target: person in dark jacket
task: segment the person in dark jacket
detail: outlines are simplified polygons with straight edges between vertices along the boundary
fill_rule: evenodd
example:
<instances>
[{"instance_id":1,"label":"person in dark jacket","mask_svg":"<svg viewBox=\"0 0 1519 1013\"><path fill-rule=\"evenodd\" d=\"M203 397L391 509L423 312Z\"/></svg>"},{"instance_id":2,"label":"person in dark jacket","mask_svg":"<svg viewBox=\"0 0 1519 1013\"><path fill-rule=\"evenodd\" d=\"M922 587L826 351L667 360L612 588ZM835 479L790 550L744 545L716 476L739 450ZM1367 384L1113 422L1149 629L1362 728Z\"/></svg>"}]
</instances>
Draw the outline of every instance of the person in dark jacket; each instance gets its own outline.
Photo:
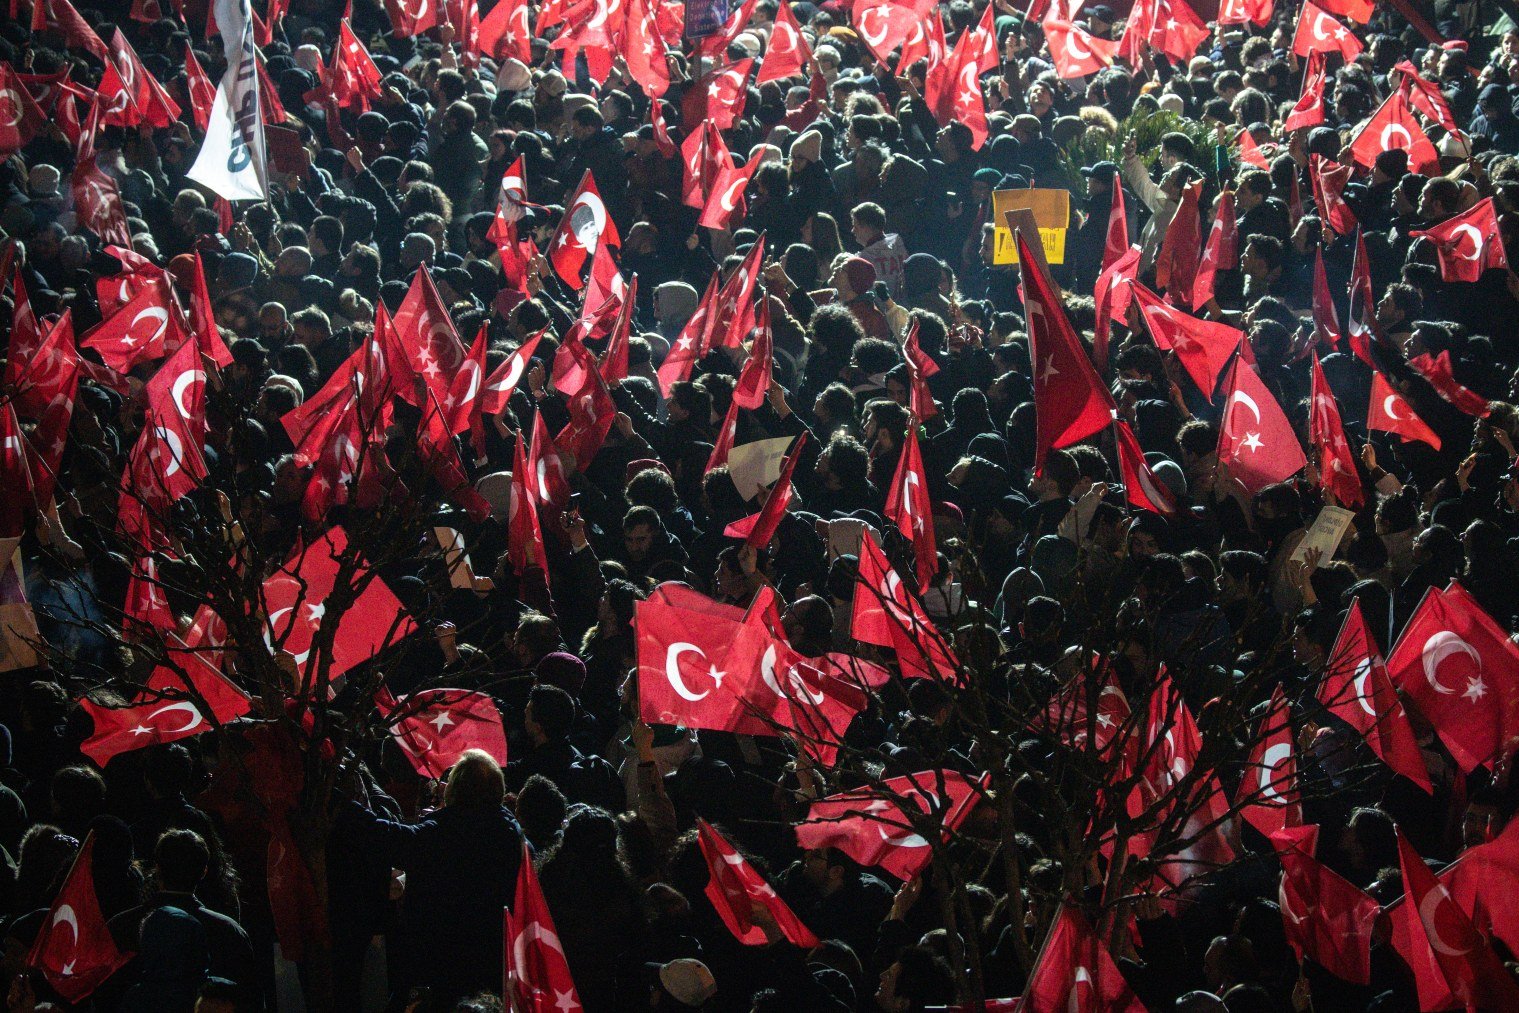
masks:
<instances>
[{"instance_id":1,"label":"person in dark jacket","mask_svg":"<svg viewBox=\"0 0 1519 1013\"><path fill-rule=\"evenodd\" d=\"M344 831L406 873L406 882L396 934L398 960L393 984L402 989L418 986L431 987L435 998L456 997L500 986L503 945L502 910L512 902L522 854L523 836L514 816L504 807L505 781L499 764L482 750L467 750L450 771L445 790L443 807L417 823L408 824L377 818L366 806L367 794L360 788L341 816Z\"/></svg>"},{"instance_id":2,"label":"person in dark jacket","mask_svg":"<svg viewBox=\"0 0 1519 1013\"><path fill-rule=\"evenodd\" d=\"M541 775L559 787L568 801L600 806L614 812L621 811L626 801L625 790L610 764L600 757L583 755L568 739L575 719L576 706L573 697L560 687L539 683L531 692L525 709L524 724L532 746L527 754L511 762L506 769L507 788L516 793L533 773Z\"/></svg>"}]
</instances>

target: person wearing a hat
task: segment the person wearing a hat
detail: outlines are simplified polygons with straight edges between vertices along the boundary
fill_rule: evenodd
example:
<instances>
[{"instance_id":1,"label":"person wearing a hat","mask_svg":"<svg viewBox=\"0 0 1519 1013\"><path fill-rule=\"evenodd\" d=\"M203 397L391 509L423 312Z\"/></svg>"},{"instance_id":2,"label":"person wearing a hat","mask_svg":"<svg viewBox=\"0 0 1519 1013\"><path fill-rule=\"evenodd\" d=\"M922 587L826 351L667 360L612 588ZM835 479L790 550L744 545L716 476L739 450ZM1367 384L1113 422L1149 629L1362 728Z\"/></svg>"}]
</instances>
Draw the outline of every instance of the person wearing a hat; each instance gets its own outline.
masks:
<instances>
[{"instance_id":1,"label":"person wearing a hat","mask_svg":"<svg viewBox=\"0 0 1519 1013\"><path fill-rule=\"evenodd\" d=\"M867 336L888 340L892 339L891 329L884 315L871 296L871 291L876 281L876 270L870 262L857 256L847 258L831 275L830 283L836 294L836 302L848 308Z\"/></svg>"},{"instance_id":2,"label":"person wearing a hat","mask_svg":"<svg viewBox=\"0 0 1519 1013\"><path fill-rule=\"evenodd\" d=\"M693 958L680 958L664 963L653 963L646 965L652 977L649 1008L656 1011L703 1010L717 994L718 989L714 976L705 964Z\"/></svg>"},{"instance_id":3,"label":"person wearing a hat","mask_svg":"<svg viewBox=\"0 0 1519 1013\"><path fill-rule=\"evenodd\" d=\"M1086 196L1085 218L1068 241L1067 260L1073 273L1073 283L1078 290L1089 290L1102 270L1107 241L1115 181L1120 179L1120 166L1110 161L1101 161L1089 166L1083 166L1080 171L1085 180ZM1128 235L1138 234L1137 201L1125 200Z\"/></svg>"},{"instance_id":4,"label":"person wearing a hat","mask_svg":"<svg viewBox=\"0 0 1519 1013\"><path fill-rule=\"evenodd\" d=\"M1468 132L1471 136L1486 138L1494 148L1507 154L1519 154L1519 116L1515 115L1513 108L1513 97L1503 85L1493 83L1485 86L1478 95L1477 112L1470 122Z\"/></svg>"}]
</instances>

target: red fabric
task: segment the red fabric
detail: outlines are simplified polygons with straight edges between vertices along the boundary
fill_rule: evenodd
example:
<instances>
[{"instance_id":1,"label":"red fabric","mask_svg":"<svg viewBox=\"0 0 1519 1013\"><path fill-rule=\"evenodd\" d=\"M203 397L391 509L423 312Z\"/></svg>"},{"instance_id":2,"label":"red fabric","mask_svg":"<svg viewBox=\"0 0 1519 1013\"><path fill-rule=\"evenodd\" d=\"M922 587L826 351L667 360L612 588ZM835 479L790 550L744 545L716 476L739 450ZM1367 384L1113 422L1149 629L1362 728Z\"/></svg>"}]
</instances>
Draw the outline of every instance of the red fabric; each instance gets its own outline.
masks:
<instances>
[{"instance_id":1,"label":"red fabric","mask_svg":"<svg viewBox=\"0 0 1519 1013\"><path fill-rule=\"evenodd\" d=\"M620 249L621 243L615 222L610 218L591 174L587 169L552 239L549 256L556 272L569 287L578 291L583 285L580 275L583 266L600 242Z\"/></svg>"},{"instance_id":2,"label":"red fabric","mask_svg":"<svg viewBox=\"0 0 1519 1013\"><path fill-rule=\"evenodd\" d=\"M1216 274L1220 270L1232 270L1237 266L1238 252L1238 234L1235 210L1235 199L1232 191L1224 190L1221 195L1193 283L1190 303L1193 310L1198 311L1214 298Z\"/></svg>"},{"instance_id":3,"label":"red fabric","mask_svg":"<svg viewBox=\"0 0 1519 1013\"><path fill-rule=\"evenodd\" d=\"M754 158L741 167L726 166L719 173L703 208L698 224L703 227L721 231L730 229L744 222L748 209L745 192L754 174L760 166L760 159Z\"/></svg>"},{"instance_id":4,"label":"red fabric","mask_svg":"<svg viewBox=\"0 0 1519 1013\"><path fill-rule=\"evenodd\" d=\"M732 395L734 401L743 409L752 410L758 409L765 401L773 379L773 337L768 299L761 299L758 312L758 325L754 330L755 335Z\"/></svg>"},{"instance_id":5,"label":"red fabric","mask_svg":"<svg viewBox=\"0 0 1519 1013\"><path fill-rule=\"evenodd\" d=\"M720 132L710 120L704 120L700 129L691 129L682 142L681 149L684 168L682 187L682 200L686 206L703 209L717 186L721 174L733 164L733 159Z\"/></svg>"},{"instance_id":6,"label":"red fabric","mask_svg":"<svg viewBox=\"0 0 1519 1013\"><path fill-rule=\"evenodd\" d=\"M807 441L807 433L804 429L795 441L784 459L778 479L770 491L762 508L759 512L728 524L724 531L726 537L743 538L746 546L759 550L768 545L773 537L794 495L792 482L796 464Z\"/></svg>"},{"instance_id":7,"label":"red fabric","mask_svg":"<svg viewBox=\"0 0 1519 1013\"><path fill-rule=\"evenodd\" d=\"M1490 413L1489 402L1480 395L1465 387L1455 380L1448 350L1442 351L1437 355L1432 356L1427 352L1408 359L1408 364L1426 380L1440 397L1466 414L1478 418L1486 418Z\"/></svg>"},{"instance_id":8,"label":"red fabric","mask_svg":"<svg viewBox=\"0 0 1519 1013\"><path fill-rule=\"evenodd\" d=\"M691 728L769 735L775 731L741 704L750 681L757 678L768 638L762 628L708 613L651 600L636 605L634 625L637 638L640 716L649 723L676 724Z\"/></svg>"},{"instance_id":9,"label":"red fabric","mask_svg":"<svg viewBox=\"0 0 1519 1013\"><path fill-rule=\"evenodd\" d=\"M1366 424L1368 429L1392 433L1407 441L1422 441L1438 451L1441 446L1441 438L1422 421L1403 397L1392 388L1380 373L1374 372L1372 376L1370 401Z\"/></svg>"},{"instance_id":10,"label":"red fabric","mask_svg":"<svg viewBox=\"0 0 1519 1013\"><path fill-rule=\"evenodd\" d=\"M393 34L400 38L411 37L438 26L444 22L441 0L385 0L385 7L393 28Z\"/></svg>"},{"instance_id":11,"label":"red fabric","mask_svg":"<svg viewBox=\"0 0 1519 1013\"><path fill-rule=\"evenodd\" d=\"M376 701L382 716L390 722L390 733L419 777L441 779L467 750L480 748L505 767L508 759L507 741L501 717L494 700L487 694L470 690L437 688L411 693L397 701L384 692Z\"/></svg>"},{"instance_id":12,"label":"red fabric","mask_svg":"<svg viewBox=\"0 0 1519 1013\"><path fill-rule=\"evenodd\" d=\"M529 25L530 5L527 0L502 0L480 22L477 35L477 45L482 55L498 60L510 57L527 64L532 62L531 45L532 31Z\"/></svg>"},{"instance_id":13,"label":"red fabric","mask_svg":"<svg viewBox=\"0 0 1519 1013\"><path fill-rule=\"evenodd\" d=\"M508 513L508 537L507 554L513 570L519 576L524 576L531 567L545 565L545 549L533 487L536 481L544 481L544 477L535 475L520 431L516 436Z\"/></svg>"},{"instance_id":14,"label":"red fabric","mask_svg":"<svg viewBox=\"0 0 1519 1013\"><path fill-rule=\"evenodd\" d=\"M1110 424L1115 405L1107 388L1102 384L1069 322L1048 278L1020 235L1017 239L1034 372L1034 395L1037 425L1035 469L1040 472L1049 450L1068 446L1094 435Z\"/></svg>"},{"instance_id":15,"label":"red fabric","mask_svg":"<svg viewBox=\"0 0 1519 1013\"><path fill-rule=\"evenodd\" d=\"M1343 196L1344 190L1351 177L1352 167L1315 155L1310 158L1310 173L1315 203L1325 225L1340 235L1348 235L1356 226L1357 220Z\"/></svg>"},{"instance_id":16,"label":"red fabric","mask_svg":"<svg viewBox=\"0 0 1519 1013\"><path fill-rule=\"evenodd\" d=\"M886 500L886 517L894 523L899 531L913 546L918 587L927 588L938 569L936 540L926 473L920 449L917 424L909 423L905 440Z\"/></svg>"},{"instance_id":17,"label":"red fabric","mask_svg":"<svg viewBox=\"0 0 1519 1013\"><path fill-rule=\"evenodd\" d=\"M1095 319L1093 355L1099 369L1106 369L1113 317L1125 318L1132 299L1132 283L1137 280L1142 249L1132 245L1119 257L1103 268L1094 287Z\"/></svg>"},{"instance_id":18,"label":"red fabric","mask_svg":"<svg viewBox=\"0 0 1519 1013\"><path fill-rule=\"evenodd\" d=\"M39 510L33 478L34 469L24 436L12 403L7 402L0 406L0 480L8 492L5 497L0 497L0 538L20 538ZM10 568L10 560L4 560L3 567Z\"/></svg>"},{"instance_id":19,"label":"red fabric","mask_svg":"<svg viewBox=\"0 0 1519 1013\"><path fill-rule=\"evenodd\" d=\"M1114 422L1120 468L1126 499L1130 506L1165 516L1176 515L1178 508L1175 499L1169 488L1154 475L1132 430L1127 422L1120 419Z\"/></svg>"},{"instance_id":20,"label":"red fabric","mask_svg":"<svg viewBox=\"0 0 1519 1013\"><path fill-rule=\"evenodd\" d=\"M1337 310L1328 283L1324 267L1322 245L1316 248L1312 303L1312 314L1315 336L1319 343L1331 349L1338 345L1344 335L1339 322Z\"/></svg>"},{"instance_id":21,"label":"red fabric","mask_svg":"<svg viewBox=\"0 0 1519 1013\"><path fill-rule=\"evenodd\" d=\"M0 64L0 96L9 108L0 117L0 157L8 157L18 151L41 133L48 123L48 118L34 100L31 93L18 77L9 64Z\"/></svg>"},{"instance_id":22,"label":"red fabric","mask_svg":"<svg viewBox=\"0 0 1519 1013\"><path fill-rule=\"evenodd\" d=\"M532 856L523 842L513 904L505 913L503 937L506 942L506 978L511 991L510 1008L519 1013L577 1013L582 1009L563 947L533 866Z\"/></svg>"},{"instance_id":23,"label":"red fabric","mask_svg":"<svg viewBox=\"0 0 1519 1013\"><path fill-rule=\"evenodd\" d=\"M1431 793L1432 787L1428 772L1406 712L1394 689L1384 661L1363 615L1359 601L1353 601L1333 648L1316 697L1330 712L1361 732L1370 748L1392 769Z\"/></svg>"},{"instance_id":24,"label":"red fabric","mask_svg":"<svg viewBox=\"0 0 1519 1013\"><path fill-rule=\"evenodd\" d=\"M466 351L459 339L448 311L432 281L429 269L423 264L416 271L407 294L398 308L386 332L385 357L396 395L416 407L425 407L425 392L418 389L417 379L422 379L427 390L440 400L447 396L450 380L462 366Z\"/></svg>"},{"instance_id":25,"label":"red fabric","mask_svg":"<svg viewBox=\"0 0 1519 1013\"><path fill-rule=\"evenodd\" d=\"M216 87L199 63L193 52L193 48L187 45L184 52L186 62L187 86L193 119L198 130L205 131L209 122L210 113L214 102Z\"/></svg>"},{"instance_id":26,"label":"red fabric","mask_svg":"<svg viewBox=\"0 0 1519 1013\"><path fill-rule=\"evenodd\" d=\"M1373 167L1376 157L1385 151L1406 150L1410 170L1427 175L1440 175L1438 153L1418 122L1408 101L1401 92L1392 92L1362 129L1351 141L1350 150L1356 163L1368 169Z\"/></svg>"},{"instance_id":27,"label":"red fabric","mask_svg":"<svg viewBox=\"0 0 1519 1013\"><path fill-rule=\"evenodd\" d=\"M1346 438L1336 398L1323 373L1316 352L1312 359L1313 364L1310 411L1310 441L1319 453L1317 462L1321 485L1339 504L1352 509L1359 509L1365 499L1361 481L1351 449Z\"/></svg>"},{"instance_id":28,"label":"red fabric","mask_svg":"<svg viewBox=\"0 0 1519 1013\"><path fill-rule=\"evenodd\" d=\"M1364 49L1363 44L1344 24L1313 3L1305 0L1301 10L1292 46L1292 52L1299 56L1306 56L1313 52L1338 53L1348 62L1354 60Z\"/></svg>"},{"instance_id":29,"label":"red fabric","mask_svg":"<svg viewBox=\"0 0 1519 1013\"><path fill-rule=\"evenodd\" d=\"M1054 1011L1079 1010L1083 1013L1144 1013L1145 1009L1124 979L1107 948L1077 908L1067 904L1062 906L1030 972L1021 1007L1030 1013L1050 1013Z\"/></svg>"},{"instance_id":30,"label":"red fabric","mask_svg":"<svg viewBox=\"0 0 1519 1013\"><path fill-rule=\"evenodd\" d=\"M1263 27L1269 23L1274 9L1274 0L1223 0L1219 7L1219 12L1216 20L1218 24L1243 24L1250 23Z\"/></svg>"},{"instance_id":31,"label":"red fabric","mask_svg":"<svg viewBox=\"0 0 1519 1013\"><path fill-rule=\"evenodd\" d=\"M1210 398L1217 386L1219 376L1244 339L1244 333L1227 325L1190 316L1169 305L1153 292L1136 282L1128 287L1158 349L1175 351L1178 360L1200 390Z\"/></svg>"},{"instance_id":32,"label":"red fabric","mask_svg":"<svg viewBox=\"0 0 1519 1013\"><path fill-rule=\"evenodd\" d=\"M1357 227L1356 244L1350 281L1350 297L1346 325L1346 337L1353 354L1372 370L1378 369L1370 351L1370 341L1374 337L1375 319L1375 301L1372 290L1369 261L1361 231Z\"/></svg>"},{"instance_id":33,"label":"red fabric","mask_svg":"<svg viewBox=\"0 0 1519 1013\"><path fill-rule=\"evenodd\" d=\"M1269 164L1258 144L1248 130L1241 130L1238 137L1239 153L1240 160L1244 163L1262 169L1269 169Z\"/></svg>"},{"instance_id":34,"label":"red fabric","mask_svg":"<svg viewBox=\"0 0 1519 1013\"><path fill-rule=\"evenodd\" d=\"M1228 393L1219 433L1218 458L1230 466L1232 476L1252 495L1269 485L1290 478L1305 466L1306 460L1293 427L1253 368L1236 359L1225 388Z\"/></svg>"},{"instance_id":35,"label":"red fabric","mask_svg":"<svg viewBox=\"0 0 1519 1013\"><path fill-rule=\"evenodd\" d=\"M832 795L811 804L806 820L795 825L798 846L805 849L833 847L864 866L878 867L904 882L916 878L933 858L929 840L918 833L911 819L937 816L936 826L942 828L942 839L948 841L981 799L975 782L955 770L935 770L896 777L882 782L878 788L860 788Z\"/></svg>"},{"instance_id":36,"label":"red fabric","mask_svg":"<svg viewBox=\"0 0 1519 1013\"><path fill-rule=\"evenodd\" d=\"M909 4L883 0L876 2L858 1L851 7L851 25L879 63L885 64L898 46L904 46L898 72L903 72L924 54L911 55L905 45L915 34L922 35L922 25L931 18L937 20L937 14L929 14L935 5L921 3Z\"/></svg>"},{"instance_id":37,"label":"red fabric","mask_svg":"<svg viewBox=\"0 0 1519 1013\"><path fill-rule=\"evenodd\" d=\"M1431 589L1418 607L1388 659L1387 669L1392 680L1436 731L1464 773L1492 764L1497 757L1511 753L1513 737L1519 729L1519 715L1514 714L1519 695L1519 652L1502 629L1459 584L1453 582L1446 590Z\"/></svg>"},{"instance_id":38,"label":"red fabric","mask_svg":"<svg viewBox=\"0 0 1519 1013\"><path fill-rule=\"evenodd\" d=\"M1284 130L1291 131L1308 128L1325 123L1324 95L1326 84L1327 57L1321 52L1309 53L1299 98L1284 121ZM1263 163L1262 168L1269 167ZM1263 156L1260 161L1266 162Z\"/></svg>"},{"instance_id":39,"label":"red fabric","mask_svg":"<svg viewBox=\"0 0 1519 1013\"><path fill-rule=\"evenodd\" d=\"M1112 65L1119 43L1093 36L1083 28L1069 21L1047 18L1041 24L1058 76L1066 79L1086 77Z\"/></svg>"},{"instance_id":40,"label":"red fabric","mask_svg":"<svg viewBox=\"0 0 1519 1013\"><path fill-rule=\"evenodd\" d=\"M521 345L486 379L481 397L481 410L483 414L498 415L504 411L512 395L525 375L530 361L547 329L538 332Z\"/></svg>"},{"instance_id":41,"label":"red fabric","mask_svg":"<svg viewBox=\"0 0 1519 1013\"><path fill-rule=\"evenodd\" d=\"M1318 830L1317 826L1298 826L1272 835L1282 869L1278 897L1286 939L1300 960L1307 956L1334 974L1353 983L1366 984L1370 981L1370 943L1380 906L1357 887L1316 860L1314 853Z\"/></svg>"},{"instance_id":42,"label":"red fabric","mask_svg":"<svg viewBox=\"0 0 1519 1013\"><path fill-rule=\"evenodd\" d=\"M1474 207L1431 228L1410 233L1414 237L1426 237L1436 245L1443 281L1476 282L1486 270L1505 269L1509 266L1498 225L1497 215L1492 198L1487 197L1477 203Z\"/></svg>"},{"instance_id":43,"label":"red fabric","mask_svg":"<svg viewBox=\"0 0 1519 1013\"><path fill-rule=\"evenodd\" d=\"M671 82L666 46L660 34L653 0L627 0L627 19L621 42L621 51L630 75L651 99L651 116L662 121L659 99L669 88ZM661 152L666 157L672 157L674 152L672 143L667 150L668 132L661 141ZM524 62L531 62L530 58L524 58ZM656 134L661 130L656 125Z\"/></svg>"},{"instance_id":44,"label":"red fabric","mask_svg":"<svg viewBox=\"0 0 1519 1013\"><path fill-rule=\"evenodd\" d=\"M1297 766L1293 746L1293 725L1288 702L1279 684L1273 692L1269 707L1260 724L1248 759L1243 769L1236 801L1241 816L1263 835L1269 836L1287 828L1302 825L1303 816L1300 793L1297 784Z\"/></svg>"},{"instance_id":45,"label":"red fabric","mask_svg":"<svg viewBox=\"0 0 1519 1013\"><path fill-rule=\"evenodd\" d=\"M763 930L752 921L752 906L759 905L767 910L785 939L797 946L808 949L818 946L820 941L797 917L790 908L736 850L704 820L698 820L699 837L698 842L711 874L705 893L724 924L742 944L754 946L766 945L768 940Z\"/></svg>"},{"instance_id":46,"label":"red fabric","mask_svg":"<svg viewBox=\"0 0 1519 1013\"><path fill-rule=\"evenodd\" d=\"M1400 90L1416 110L1449 131L1457 132L1460 128L1439 86L1422 77L1410 61L1402 60L1393 69L1401 75Z\"/></svg>"},{"instance_id":47,"label":"red fabric","mask_svg":"<svg viewBox=\"0 0 1519 1013\"><path fill-rule=\"evenodd\" d=\"M768 46L755 82L759 84L803 75L812 58L811 47L801 33L799 24L789 4L781 4L775 14Z\"/></svg>"},{"instance_id":48,"label":"red fabric","mask_svg":"<svg viewBox=\"0 0 1519 1013\"><path fill-rule=\"evenodd\" d=\"M852 601L850 634L857 640L894 649L904 678L933 678L959 684L960 678L958 661L948 643L932 622L920 603L903 584L899 575L890 566L874 538L868 531L863 533L859 553L859 578Z\"/></svg>"},{"instance_id":49,"label":"red fabric","mask_svg":"<svg viewBox=\"0 0 1519 1013\"><path fill-rule=\"evenodd\" d=\"M920 348L918 320L911 320L904 338L903 351L905 364L909 377L909 410L911 415L921 422L927 421L939 413L927 380L941 371L938 363Z\"/></svg>"},{"instance_id":50,"label":"red fabric","mask_svg":"<svg viewBox=\"0 0 1519 1013\"><path fill-rule=\"evenodd\" d=\"M93 861L93 837L93 833L85 839L28 955L26 966L41 970L52 988L71 1003L81 1003L131 958L131 954L119 950L108 928L96 891Z\"/></svg>"}]
</instances>

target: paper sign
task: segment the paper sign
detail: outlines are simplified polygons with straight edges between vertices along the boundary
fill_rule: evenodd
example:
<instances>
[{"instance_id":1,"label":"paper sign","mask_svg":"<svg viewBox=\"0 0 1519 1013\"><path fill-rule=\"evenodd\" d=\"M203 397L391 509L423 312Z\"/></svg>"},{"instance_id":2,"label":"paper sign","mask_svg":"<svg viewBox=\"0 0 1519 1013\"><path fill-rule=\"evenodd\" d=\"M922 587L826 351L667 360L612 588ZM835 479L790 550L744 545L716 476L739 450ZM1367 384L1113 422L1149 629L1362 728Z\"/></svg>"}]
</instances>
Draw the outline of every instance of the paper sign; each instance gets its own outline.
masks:
<instances>
[{"instance_id":1,"label":"paper sign","mask_svg":"<svg viewBox=\"0 0 1519 1013\"><path fill-rule=\"evenodd\" d=\"M457 589L474 589L474 575L471 563L467 554L464 539L461 533L451 527L434 527L435 536L444 552L445 561L449 574L451 586Z\"/></svg>"},{"instance_id":2,"label":"paper sign","mask_svg":"<svg viewBox=\"0 0 1519 1013\"><path fill-rule=\"evenodd\" d=\"M40 660L32 645L39 640L39 632L32 609L25 596L25 580L18 538L0 539L0 671L10 671L37 666Z\"/></svg>"},{"instance_id":3,"label":"paper sign","mask_svg":"<svg viewBox=\"0 0 1519 1013\"><path fill-rule=\"evenodd\" d=\"M992 195L994 232L994 263L1000 265L1017 263L1017 255L1012 233L1007 223L1007 212L1026 208L1032 212L1034 222L1037 227L1048 264L1064 264L1067 231L1070 223L1069 191L1061 189L1046 189L1034 188L995 191Z\"/></svg>"},{"instance_id":4,"label":"paper sign","mask_svg":"<svg viewBox=\"0 0 1519 1013\"><path fill-rule=\"evenodd\" d=\"M754 499L761 488L771 486L778 480L784 457L793 440L792 436L786 436L757 441L734 447L729 452L728 462L729 473L741 497L746 501Z\"/></svg>"},{"instance_id":5,"label":"paper sign","mask_svg":"<svg viewBox=\"0 0 1519 1013\"><path fill-rule=\"evenodd\" d=\"M1305 560L1309 551L1316 548L1321 550L1321 562L1327 562L1332 558L1355 516L1353 511L1333 505L1327 505L1322 508L1291 557L1293 561Z\"/></svg>"}]
</instances>

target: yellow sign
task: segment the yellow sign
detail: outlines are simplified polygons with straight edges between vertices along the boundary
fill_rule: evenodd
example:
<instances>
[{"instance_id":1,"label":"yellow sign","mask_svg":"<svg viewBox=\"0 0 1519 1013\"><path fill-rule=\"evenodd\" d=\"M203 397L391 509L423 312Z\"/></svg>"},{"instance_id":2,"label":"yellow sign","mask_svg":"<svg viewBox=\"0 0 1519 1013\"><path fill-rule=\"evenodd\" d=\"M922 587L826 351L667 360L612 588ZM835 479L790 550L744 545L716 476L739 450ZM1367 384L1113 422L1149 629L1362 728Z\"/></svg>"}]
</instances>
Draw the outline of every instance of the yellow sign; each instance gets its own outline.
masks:
<instances>
[{"instance_id":1,"label":"yellow sign","mask_svg":"<svg viewBox=\"0 0 1519 1013\"><path fill-rule=\"evenodd\" d=\"M1005 211L1027 209L1033 212L1048 264L1063 264L1067 232L1070 220L1069 191L1062 189L1013 189L993 192L993 220L995 227L994 263L1000 265L1018 263L1012 234L1006 225Z\"/></svg>"}]
</instances>

